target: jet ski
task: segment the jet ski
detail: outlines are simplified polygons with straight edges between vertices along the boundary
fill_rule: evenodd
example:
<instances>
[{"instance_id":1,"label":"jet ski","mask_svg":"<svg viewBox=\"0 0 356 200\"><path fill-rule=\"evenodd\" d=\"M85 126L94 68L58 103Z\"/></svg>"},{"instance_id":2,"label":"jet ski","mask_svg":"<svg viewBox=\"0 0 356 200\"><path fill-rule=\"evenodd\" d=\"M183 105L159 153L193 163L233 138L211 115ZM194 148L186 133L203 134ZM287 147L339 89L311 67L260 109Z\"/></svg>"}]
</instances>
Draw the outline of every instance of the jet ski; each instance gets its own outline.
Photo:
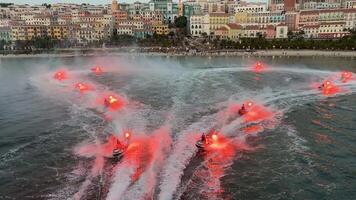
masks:
<instances>
[{"instance_id":1,"label":"jet ski","mask_svg":"<svg viewBox=\"0 0 356 200\"><path fill-rule=\"evenodd\" d=\"M121 159L124 155L127 149L129 141L129 139L131 135L129 132L126 132L124 135L126 140L126 144L123 144L116 136L112 135L109 137L108 142L110 144L114 147L112 151L112 154L107 158L114 160L112 161L117 161L121 160Z\"/></svg>"},{"instance_id":2,"label":"jet ski","mask_svg":"<svg viewBox=\"0 0 356 200\"><path fill-rule=\"evenodd\" d=\"M112 153L112 155L111 159L115 160L119 160L123 157L125 150L123 149L115 148Z\"/></svg>"},{"instance_id":3,"label":"jet ski","mask_svg":"<svg viewBox=\"0 0 356 200\"><path fill-rule=\"evenodd\" d=\"M198 149L202 151L206 151L208 147L212 144L213 144L214 141L217 140L217 134L215 130L210 131L206 136L204 133L203 133L200 140L197 141L195 145Z\"/></svg>"},{"instance_id":4,"label":"jet ski","mask_svg":"<svg viewBox=\"0 0 356 200\"><path fill-rule=\"evenodd\" d=\"M241 116L247 113L247 111L243 106L240 110L239 108L238 114Z\"/></svg>"},{"instance_id":5,"label":"jet ski","mask_svg":"<svg viewBox=\"0 0 356 200\"><path fill-rule=\"evenodd\" d=\"M99 75L103 73L103 71L101 67L98 66L96 67L91 68L91 70L94 74Z\"/></svg>"},{"instance_id":6,"label":"jet ski","mask_svg":"<svg viewBox=\"0 0 356 200\"><path fill-rule=\"evenodd\" d=\"M242 104L241 108L239 109L238 114L241 116L246 115L244 114L248 113L249 109L253 106L253 103L251 102L247 102L245 107L245 104Z\"/></svg>"},{"instance_id":7,"label":"jet ski","mask_svg":"<svg viewBox=\"0 0 356 200\"><path fill-rule=\"evenodd\" d=\"M320 90L329 89L333 87L333 86L330 81L326 80L328 81L325 81L318 87Z\"/></svg>"},{"instance_id":8,"label":"jet ski","mask_svg":"<svg viewBox=\"0 0 356 200\"><path fill-rule=\"evenodd\" d=\"M204 141L198 140L195 145L197 145L195 146L199 149L204 149L204 148L206 144L207 143L202 142Z\"/></svg>"}]
</instances>

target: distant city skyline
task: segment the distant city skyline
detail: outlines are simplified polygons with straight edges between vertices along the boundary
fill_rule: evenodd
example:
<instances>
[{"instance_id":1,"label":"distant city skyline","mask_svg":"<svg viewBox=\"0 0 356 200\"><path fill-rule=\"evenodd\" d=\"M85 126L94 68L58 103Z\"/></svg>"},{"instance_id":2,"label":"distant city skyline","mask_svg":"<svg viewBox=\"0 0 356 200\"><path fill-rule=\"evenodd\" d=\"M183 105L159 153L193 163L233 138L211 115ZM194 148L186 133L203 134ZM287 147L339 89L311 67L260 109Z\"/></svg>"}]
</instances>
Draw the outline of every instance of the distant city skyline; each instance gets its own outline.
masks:
<instances>
[{"instance_id":1,"label":"distant city skyline","mask_svg":"<svg viewBox=\"0 0 356 200\"><path fill-rule=\"evenodd\" d=\"M111 2L111 0L13 0L9 1L6 0L1 2L1 3L5 3L24 4L30 4L30 5L47 3L51 4L58 3L73 3L80 4L84 3L95 4L110 4ZM143 2L147 2L150 0L118 0L118 2L132 3L136 1ZM268 0L247 0L245 1L252 2L265 2ZM173 0L174 2L178 2L178 0Z\"/></svg>"}]
</instances>

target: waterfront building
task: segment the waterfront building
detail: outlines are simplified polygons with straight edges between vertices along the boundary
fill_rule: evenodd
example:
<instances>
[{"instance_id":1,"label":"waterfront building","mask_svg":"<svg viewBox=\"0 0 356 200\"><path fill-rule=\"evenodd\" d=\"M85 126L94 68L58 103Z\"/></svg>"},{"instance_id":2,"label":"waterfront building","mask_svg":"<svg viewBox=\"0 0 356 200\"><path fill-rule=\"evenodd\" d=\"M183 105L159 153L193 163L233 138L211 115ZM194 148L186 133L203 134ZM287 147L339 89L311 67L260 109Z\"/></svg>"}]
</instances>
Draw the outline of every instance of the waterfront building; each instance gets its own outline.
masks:
<instances>
[{"instance_id":1,"label":"waterfront building","mask_svg":"<svg viewBox=\"0 0 356 200\"><path fill-rule=\"evenodd\" d=\"M284 39L288 37L287 35L288 33L288 26L284 24L280 24L276 26L276 33L275 31L276 35L275 38L280 39Z\"/></svg>"},{"instance_id":2,"label":"waterfront building","mask_svg":"<svg viewBox=\"0 0 356 200\"><path fill-rule=\"evenodd\" d=\"M208 15L209 19L209 26L210 32L212 32L217 29L218 29L224 25L228 24L229 22L229 17L230 15L226 13L211 13Z\"/></svg>"},{"instance_id":3,"label":"waterfront building","mask_svg":"<svg viewBox=\"0 0 356 200\"><path fill-rule=\"evenodd\" d=\"M11 41L11 28L9 27L0 27L0 41L2 40L7 41Z\"/></svg>"},{"instance_id":4,"label":"waterfront building","mask_svg":"<svg viewBox=\"0 0 356 200\"><path fill-rule=\"evenodd\" d=\"M344 7L349 9L350 8L356 8L356 0L350 0L352 1L347 1L345 2L345 6Z\"/></svg>"},{"instance_id":5,"label":"waterfront building","mask_svg":"<svg viewBox=\"0 0 356 200\"><path fill-rule=\"evenodd\" d=\"M243 6L239 6L235 7L235 13L246 12L256 12L254 13L262 12L266 12L267 10L267 5L265 4L247 4Z\"/></svg>"},{"instance_id":6,"label":"waterfront building","mask_svg":"<svg viewBox=\"0 0 356 200\"><path fill-rule=\"evenodd\" d=\"M214 31L214 34L215 38L222 39L226 39L224 40L228 39L228 29L224 26L222 26L220 27Z\"/></svg>"},{"instance_id":7,"label":"waterfront building","mask_svg":"<svg viewBox=\"0 0 356 200\"><path fill-rule=\"evenodd\" d=\"M52 26L47 26L47 36L48 36L54 39L62 40L68 38L69 38L70 30L71 27L67 25L50 25Z\"/></svg>"},{"instance_id":8,"label":"waterfront building","mask_svg":"<svg viewBox=\"0 0 356 200\"><path fill-rule=\"evenodd\" d=\"M145 11L140 11L140 13L133 16L132 17L133 20L140 20L144 22L144 23L157 22L164 22L164 17L162 13L157 11L143 10Z\"/></svg>"},{"instance_id":9,"label":"waterfront building","mask_svg":"<svg viewBox=\"0 0 356 200\"><path fill-rule=\"evenodd\" d=\"M276 36L276 27L271 25L268 25L266 28L266 33L265 38L268 39L274 39Z\"/></svg>"},{"instance_id":10,"label":"waterfront building","mask_svg":"<svg viewBox=\"0 0 356 200\"><path fill-rule=\"evenodd\" d=\"M167 24L159 23L153 23L152 26L152 32L159 35L167 35L169 33L169 29Z\"/></svg>"},{"instance_id":11,"label":"waterfront building","mask_svg":"<svg viewBox=\"0 0 356 200\"><path fill-rule=\"evenodd\" d=\"M243 34L242 33L241 37L250 38L256 38L261 36L261 37L267 34L267 30L259 27L260 26L254 25L248 25L244 27Z\"/></svg>"},{"instance_id":12,"label":"waterfront building","mask_svg":"<svg viewBox=\"0 0 356 200\"><path fill-rule=\"evenodd\" d=\"M124 20L128 20L128 12L124 10L116 10L112 12L112 16L115 22L115 24L116 24L121 21Z\"/></svg>"},{"instance_id":13,"label":"waterfront building","mask_svg":"<svg viewBox=\"0 0 356 200\"><path fill-rule=\"evenodd\" d=\"M302 29L304 32L304 36L307 38L318 38L320 25L306 25L302 27Z\"/></svg>"},{"instance_id":14,"label":"waterfront building","mask_svg":"<svg viewBox=\"0 0 356 200\"><path fill-rule=\"evenodd\" d=\"M319 29L319 33L318 38L330 39L343 37L344 36L349 35L349 32L345 31L344 31L346 23L344 22L322 22L320 25Z\"/></svg>"},{"instance_id":15,"label":"waterfront building","mask_svg":"<svg viewBox=\"0 0 356 200\"><path fill-rule=\"evenodd\" d=\"M173 2L172 1L172 0L153 0L149 1L149 10L152 11L158 11L162 13L164 18L164 22L167 23L173 23L174 21L178 16L178 4Z\"/></svg>"},{"instance_id":16,"label":"waterfront building","mask_svg":"<svg viewBox=\"0 0 356 200\"><path fill-rule=\"evenodd\" d=\"M10 25L11 20L8 18L0 18L0 27L9 27Z\"/></svg>"},{"instance_id":17,"label":"waterfront building","mask_svg":"<svg viewBox=\"0 0 356 200\"><path fill-rule=\"evenodd\" d=\"M11 26L11 37L13 41L22 40L30 40L47 36L47 27L42 25L13 25L15 26Z\"/></svg>"},{"instance_id":18,"label":"waterfront building","mask_svg":"<svg viewBox=\"0 0 356 200\"><path fill-rule=\"evenodd\" d=\"M189 26L190 34L193 36L201 36L204 31L204 15L192 15L189 20L190 22Z\"/></svg>"},{"instance_id":19,"label":"waterfront building","mask_svg":"<svg viewBox=\"0 0 356 200\"><path fill-rule=\"evenodd\" d=\"M256 26L265 27L268 25L273 25L275 26L281 23L285 23L285 13L280 11L275 11L273 12L269 11L265 11L267 12L248 12L236 13L235 16L235 22L244 26Z\"/></svg>"}]
</instances>

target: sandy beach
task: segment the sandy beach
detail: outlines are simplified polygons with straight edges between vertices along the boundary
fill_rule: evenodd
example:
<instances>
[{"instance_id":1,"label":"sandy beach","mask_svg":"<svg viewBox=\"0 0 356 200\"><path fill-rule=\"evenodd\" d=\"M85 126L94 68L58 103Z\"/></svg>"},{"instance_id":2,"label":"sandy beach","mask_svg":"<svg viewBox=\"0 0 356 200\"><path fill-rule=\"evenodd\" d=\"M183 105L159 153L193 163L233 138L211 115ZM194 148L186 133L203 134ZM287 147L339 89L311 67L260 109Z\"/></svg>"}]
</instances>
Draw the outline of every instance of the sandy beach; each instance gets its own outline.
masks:
<instances>
[{"instance_id":1,"label":"sandy beach","mask_svg":"<svg viewBox=\"0 0 356 200\"><path fill-rule=\"evenodd\" d=\"M25 54L6 54L8 55L1 54L0 58L33 58L40 57L38 58L65 57L88 56L88 57L99 56L246 56L259 57L270 56L274 57L295 56L300 56L304 57L308 56L317 57L315 56L334 57L356 57L356 51L334 51L312 50L264 50L252 51L230 50L217 50L202 52L196 52L192 51L188 52L178 51L164 51L160 52L156 51L142 51L141 49L129 48L122 49L118 48L94 48L90 49L63 49L51 52L52 53Z\"/></svg>"}]
</instances>

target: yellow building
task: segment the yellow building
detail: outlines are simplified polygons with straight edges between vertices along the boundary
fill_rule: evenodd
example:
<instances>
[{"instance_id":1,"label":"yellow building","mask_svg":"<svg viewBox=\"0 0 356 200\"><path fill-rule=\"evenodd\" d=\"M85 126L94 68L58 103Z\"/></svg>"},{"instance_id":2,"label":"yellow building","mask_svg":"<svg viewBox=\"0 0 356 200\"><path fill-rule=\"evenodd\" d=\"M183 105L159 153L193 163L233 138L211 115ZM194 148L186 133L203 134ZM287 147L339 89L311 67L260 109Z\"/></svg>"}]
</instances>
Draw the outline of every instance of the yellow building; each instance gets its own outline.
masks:
<instances>
[{"instance_id":1,"label":"yellow building","mask_svg":"<svg viewBox=\"0 0 356 200\"><path fill-rule=\"evenodd\" d=\"M229 30L224 26L223 26L219 28L214 31L214 34L216 38L223 39L228 39L228 34Z\"/></svg>"},{"instance_id":2,"label":"yellow building","mask_svg":"<svg viewBox=\"0 0 356 200\"><path fill-rule=\"evenodd\" d=\"M70 31L70 27L66 25L53 25L51 26L47 26L47 36L52 37L50 38L61 40L69 37Z\"/></svg>"},{"instance_id":3,"label":"yellow building","mask_svg":"<svg viewBox=\"0 0 356 200\"><path fill-rule=\"evenodd\" d=\"M230 23L225 25L215 30L214 33L215 36L221 39L227 39L236 41L237 40L242 36L243 31L242 26L234 23Z\"/></svg>"},{"instance_id":4,"label":"yellow building","mask_svg":"<svg viewBox=\"0 0 356 200\"><path fill-rule=\"evenodd\" d=\"M235 22L239 24L243 24L248 23L248 13L246 12L239 12L235 14Z\"/></svg>"},{"instance_id":5,"label":"yellow building","mask_svg":"<svg viewBox=\"0 0 356 200\"><path fill-rule=\"evenodd\" d=\"M118 2L115 0L113 0L111 4L111 12L113 13L119 9Z\"/></svg>"},{"instance_id":6,"label":"yellow building","mask_svg":"<svg viewBox=\"0 0 356 200\"><path fill-rule=\"evenodd\" d=\"M11 27L12 40L14 41L19 40L31 40L36 38L43 37L47 35L47 27L45 26L24 25L17 25Z\"/></svg>"},{"instance_id":7,"label":"yellow building","mask_svg":"<svg viewBox=\"0 0 356 200\"><path fill-rule=\"evenodd\" d=\"M231 23L224 26L228 29L228 38L231 40L237 40L241 37L243 32L242 27L241 25L233 23Z\"/></svg>"},{"instance_id":8,"label":"yellow building","mask_svg":"<svg viewBox=\"0 0 356 200\"><path fill-rule=\"evenodd\" d=\"M217 29L218 29L224 25L228 24L229 22L229 14L223 13L213 13L209 14L209 19L210 31L212 32Z\"/></svg>"},{"instance_id":9,"label":"yellow building","mask_svg":"<svg viewBox=\"0 0 356 200\"><path fill-rule=\"evenodd\" d=\"M154 23L152 26L152 30L154 34L155 33L159 35L167 35L169 33L169 29L167 24L158 23Z\"/></svg>"}]
</instances>

